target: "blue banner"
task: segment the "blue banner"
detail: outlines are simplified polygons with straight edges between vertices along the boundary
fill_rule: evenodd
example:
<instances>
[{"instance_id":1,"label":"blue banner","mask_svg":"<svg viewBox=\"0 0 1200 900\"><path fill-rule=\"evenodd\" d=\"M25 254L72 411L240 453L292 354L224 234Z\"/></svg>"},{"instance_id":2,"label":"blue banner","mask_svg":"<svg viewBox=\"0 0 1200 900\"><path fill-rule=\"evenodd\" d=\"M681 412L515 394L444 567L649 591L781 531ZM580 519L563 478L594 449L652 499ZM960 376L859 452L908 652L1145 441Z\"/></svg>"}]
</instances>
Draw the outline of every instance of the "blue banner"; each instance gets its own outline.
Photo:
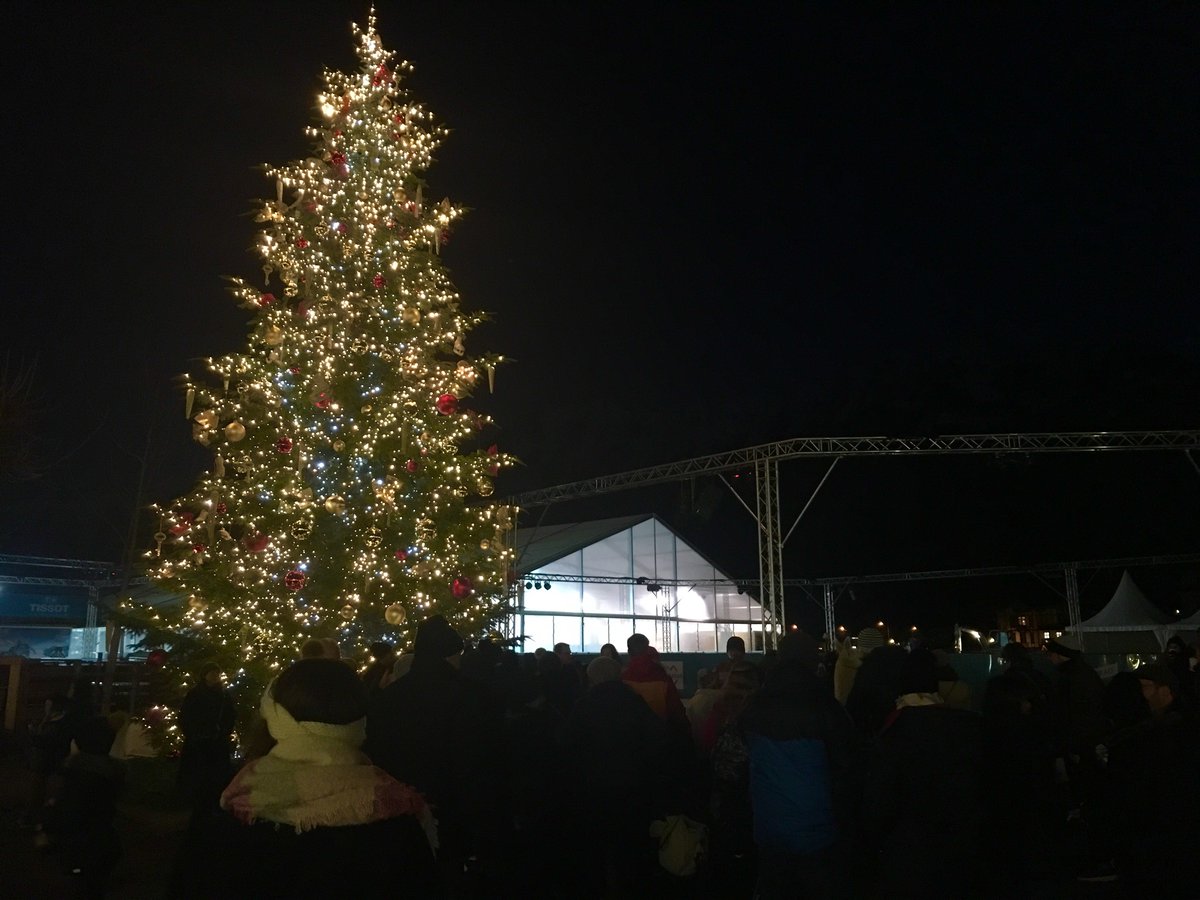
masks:
<instances>
[{"instance_id":1,"label":"blue banner","mask_svg":"<svg viewBox=\"0 0 1200 900\"><path fill-rule=\"evenodd\" d=\"M86 621L88 603L90 596L88 588L14 584L0 584L0 621L43 622L82 624Z\"/></svg>"}]
</instances>

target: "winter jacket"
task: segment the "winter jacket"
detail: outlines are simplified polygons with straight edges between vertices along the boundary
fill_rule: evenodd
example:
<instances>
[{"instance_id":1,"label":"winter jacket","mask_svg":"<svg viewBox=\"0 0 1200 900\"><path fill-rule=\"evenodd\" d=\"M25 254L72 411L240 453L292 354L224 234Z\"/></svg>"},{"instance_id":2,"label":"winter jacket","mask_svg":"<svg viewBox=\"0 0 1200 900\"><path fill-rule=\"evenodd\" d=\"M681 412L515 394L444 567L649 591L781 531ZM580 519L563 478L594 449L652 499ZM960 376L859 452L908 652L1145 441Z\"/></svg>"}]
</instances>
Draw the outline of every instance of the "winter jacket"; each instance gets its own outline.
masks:
<instances>
[{"instance_id":1,"label":"winter jacket","mask_svg":"<svg viewBox=\"0 0 1200 900\"><path fill-rule=\"evenodd\" d=\"M761 848L796 854L815 853L832 845L849 816L849 778L854 742L853 725L826 685L798 662L782 661L767 677L766 685L750 698L737 721L750 753L750 785L755 841Z\"/></svg>"},{"instance_id":2,"label":"winter jacket","mask_svg":"<svg viewBox=\"0 0 1200 900\"><path fill-rule=\"evenodd\" d=\"M884 896L968 896L964 882L969 876L978 851L983 803L981 783L982 740L981 719L976 714L939 705L905 707L897 711L879 737L876 755L865 779L864 825L881 850ZM915 866L912 862L932 856L936 856L937 866Z\"/></svg>"},{"instance_id":3,"label":"winter jacket","mask_svg":"<svg viewBox=\"0 0 1200 900\"><path fill-rule=\"evenodd\" d=\"M686 723L686 713L673 680L659 662L658 654L652 647L643 653L630 659L629 663L622 675L622 680L643 698L652 711L663 720L682 723Z\"/></svg>"},{"instance_id":4,"label":"winter jacket","mask_svg":"<svg viewBox=\"0 0 1200 900\"><path fill-rule=\"evenodd\" d=\"M417 789L433 807L444 847L476 845L495 825L506 801L503 789L505 783L502 711L487 702L483 689L462 675L442 658L417 655L408 674L376 692L369 699L366 741L362 748L371 761L398 780Z\"/></svg>"}]
</instances>

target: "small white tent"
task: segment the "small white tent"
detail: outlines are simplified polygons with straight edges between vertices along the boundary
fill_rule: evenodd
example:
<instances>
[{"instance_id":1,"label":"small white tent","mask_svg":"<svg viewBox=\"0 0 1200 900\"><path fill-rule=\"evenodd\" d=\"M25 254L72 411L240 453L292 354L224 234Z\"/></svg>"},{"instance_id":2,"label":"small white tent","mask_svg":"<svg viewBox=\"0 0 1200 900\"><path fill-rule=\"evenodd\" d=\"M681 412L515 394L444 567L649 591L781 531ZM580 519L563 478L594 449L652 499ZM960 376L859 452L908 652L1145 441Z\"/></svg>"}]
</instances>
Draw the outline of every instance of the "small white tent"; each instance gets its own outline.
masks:
<instances>
[{"instance_id":1,"label":"small white tent","mask_svg":"<svg viewBox=\"0 0 1200 900\"><path fill-rule=\"evenodd\" d=\"M1187 642L1192 642L1195 638L1196 632L1200 631L1200 609L1188 617L1168 624L1159 629L1159 636L1164 646L1169 638L1173 635L1179 635Z\"/></svg>"},{"instance_id":2,"label":"small white tent","mask_svg":"<svg viewBox=\"0 0 1200 900\"><path fill-rule=\"evenodd\" d=\"M1097 613L1077 626L1069 626L1066 630L1080 635L1086 653L1157 653L1162 651L1166 638L1163 632L1169 618L1148 601L1126 570L1118 586L1109 602Z\"/></svg>"}]
</instances>

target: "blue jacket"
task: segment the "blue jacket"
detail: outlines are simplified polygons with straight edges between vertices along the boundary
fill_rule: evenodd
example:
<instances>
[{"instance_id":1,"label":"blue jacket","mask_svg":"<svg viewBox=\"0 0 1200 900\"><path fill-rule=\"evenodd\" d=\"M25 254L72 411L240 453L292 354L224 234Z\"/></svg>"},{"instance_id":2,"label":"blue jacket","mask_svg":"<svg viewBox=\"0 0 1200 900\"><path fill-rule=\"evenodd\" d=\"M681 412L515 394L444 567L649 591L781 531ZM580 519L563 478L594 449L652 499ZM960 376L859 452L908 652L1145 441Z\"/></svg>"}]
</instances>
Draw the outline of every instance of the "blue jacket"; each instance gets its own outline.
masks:
<instances>
[{"instance_id":1,"label":"blue jacket","mask_svg":"<svg viewBox=\"0 0 1200 900\"><path fill-rule=\"evenodd\" d=\"M854 734L852 724L830 689L803 666L789 661L779 664L768 677L767 683L748 703L739 721L750 755L750 788L756 844L760 847L790 853L813 853L831 846L838 837L849 804L848 775L853 759Z\"/></svg>"}]
</instances>

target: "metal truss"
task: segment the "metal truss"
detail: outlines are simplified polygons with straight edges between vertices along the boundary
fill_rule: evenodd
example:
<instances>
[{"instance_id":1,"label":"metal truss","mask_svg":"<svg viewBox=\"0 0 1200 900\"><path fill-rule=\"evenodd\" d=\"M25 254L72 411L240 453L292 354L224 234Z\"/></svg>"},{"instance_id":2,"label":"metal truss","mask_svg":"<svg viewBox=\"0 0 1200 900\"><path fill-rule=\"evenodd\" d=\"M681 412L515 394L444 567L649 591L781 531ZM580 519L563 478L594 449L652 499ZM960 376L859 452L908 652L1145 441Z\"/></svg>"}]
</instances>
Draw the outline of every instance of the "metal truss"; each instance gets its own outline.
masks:
<instances>
[{"instance_id":1,"label":"metal truss","mask_svg":"<svg viewBox=\"0 0 1200 900\"><path fill-rule=\"evenodd\" d=\"M756 469L760 462L819 457L883 456L1118 451L1141 450L1200 450L1200 430L1172 430L1168 431L1132 432L1118 431L984 434L905 438L876 436L796 438L574 482L527 492L513 498L511 502L524 508L533 508L564 500L569 500L636 487L681 480L697 475L741 469Z\"/></svg>"},{"instance_id":2,"label":"metal truss","mask_svg":"<svg viewBox=\"0 0 1200 900\"><path fill-rule=\"evenodd\" d=\"M561 485L523 493L509 501L526 509L620 490L682 480L699 475L753 469L756 482L756 508L741 503L756 519L758 543L760 605L773 622L783 623L783 587L791 585L825 585L823 600L827 630L832 627L836 594L828 586L844 582L896 581L1029 572L1029 567L1008 567L826 579L784 580L783 575L783 547L790 533L781 531L778 464L789 459L809 458L875 457L925 455L1097 452L1144 450L1182 450L1200 473L1190 451L1200 449L1200 430L1179 430L969 434L911 438L878 436L856 437L795 438ZM1076 571L1083 563L1058 564L1049 569L1065 572L1069 624L1080 624ZM815 490L799 516L803 516L816 494ZM817 486L819 492L833 466Z\"/></svg>"}]
</instances>

